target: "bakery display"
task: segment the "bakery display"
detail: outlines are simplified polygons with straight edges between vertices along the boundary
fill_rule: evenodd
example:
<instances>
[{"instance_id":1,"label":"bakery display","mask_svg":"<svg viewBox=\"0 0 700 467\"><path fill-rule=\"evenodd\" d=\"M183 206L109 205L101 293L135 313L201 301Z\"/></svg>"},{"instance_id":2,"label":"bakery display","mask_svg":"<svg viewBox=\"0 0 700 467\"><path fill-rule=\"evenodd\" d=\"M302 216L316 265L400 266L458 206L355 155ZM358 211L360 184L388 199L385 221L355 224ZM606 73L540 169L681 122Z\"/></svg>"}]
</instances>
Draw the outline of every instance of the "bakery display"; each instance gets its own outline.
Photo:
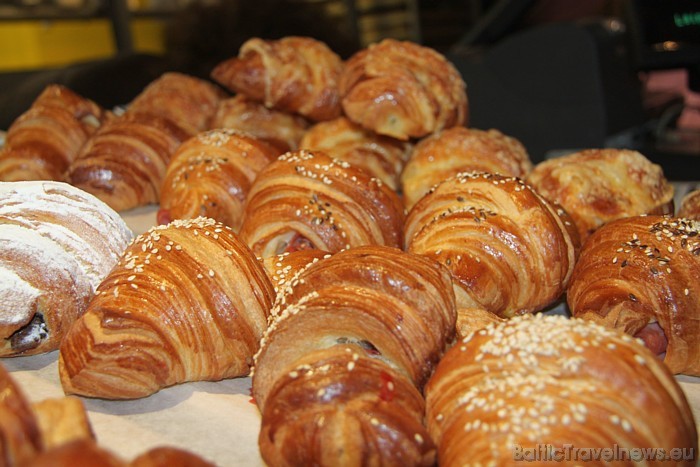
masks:
<instances>
[{"instance_id":1,"label":"bakery display","mask_svg":"<svg viewBox=\"0 0 700 467\"><path fill-rule=\"evenodd\" d=\"M62 385L65 393L108 399L131 399L145 397L163 388L188 381L212 381L248 375L252 356L258 348L273 298L272 286L263 267L231 228L208 218L198 218L191 220L176 220L167 225L154 227L131 244L115 267L101 284L84 314L75 322L61 344L58 365Z\"/></svg>"},{"instance_id":2,"label":"bakery display","mask_svg":"<svg viewBox=\"0 0 700 467\"><path fill-rule=\"evenodd\" d=\"M240 229L246 197L253 182L261 170L279 156L279 150L273 146L248 134L228 129L216 129L199 133L181 144L172 156L167 168L160 191L159 202L158 222L165 225L174 219L191 219L199 217L209 217L228 225L236 231Z\"/></svg>"},{"instance_id":3,"label":"bakery display","mask_svg":"<svg viewBox=\"0 0 700 467\"><path fill-rule=\"evenodd\" d=\"M653 163L640 153L634 150L610 148L606 149L588 149L538 163L527 178L528 182L546 198L561 205L572 217L579 231L582 241L596 229L605 223L618 218L642 214L672 214L674 210L673 202L674 188L666 179L660 166Z\"/></svg>"},{"instance_id":4,"label":"bakery display","mask_svg":"<svg viewBox=\"0 0 700 467\"><path fill-rule=\"evenodd\" d=\"M431 133L447 128L468 123L468 106L466 85L457 69L441 54L435 50L409 41L401 41L388 38L360 50L347 60L339 79L339 90L344 114L352 121L376 133L404 140L423 137Z\"/></svg>"},{"instance_id":5,"label":"bakery display","mask_svg":"<svg viewBox=\"0 0 700 467\"><path fill-rule=\"evenodd\" d=\"M420 390L454 334L455 308L449 273L434 261L390 247L372 245L352 248L313 263L300 271L278 296L269 326L256 357L253 378L253 395L262 415L259 443L263 459L270 465L434 465L434 447L423 425L423 400Z\"/></svg>"},{"instance_id":6,"label":"bakery display","mask_svg":"<svg viewBox=\"0 0 700 467\"><path fill-rule=\"evenodd\" d=\"M602 452L619 447L618 453L646 447L662 450L669 455L677 450L673 465L693 467L697 455L698 433L686 398L671 374L651 352L625 334L586 321L558 316L528 315L511 319L472 334L451 348L441 361L426 387L427 426L437 445L439 466L484 465L511 466L518 461L542 464L557 461L563 465L580 465L593 457L572 457L575 451ZM668 461L648 456L626 461L618 454L605 460L616 460L621 465L662 465ZM570 457L564 457L568 445ZM559 457L545 458L548 453Z\"/></svg>"},{"instance_id":7,"label":"bakery display","mask_svg":"<svg viewBox=\"0 0 700 467\"><path fill-rule=\"evenodd\" d=\"M406 207L409 209L436 184L461 172L484 172L524 178L529 174L533 166L527 151L520 141L495 129L484 130L457 126L430 135L418 141L413 148L401 176L401 189Z\"/></svg>"},{"instance_id":8,"label":"bakery display","mask_svg":"<svg viewBox=\"0 0 700 467\"><path fill-rule=\"evenodd\" d=\"M269 108L301 115L313 121L321 121L335 118L341 115L340 98L338 88L338 80L343 67L343 60L322 41L310 37L296 36L289 36L274 40L268 40L256 37L247 40L240 48L238 55L219 63L211 72L212 79L235 94L242 94L263 104Z\"/></svg>"},{"instance_id":9,"label":"bakery display","mask_svg":"<svg viewBox=\"0 0 700 467\"><path fill-rule=\"evenodd\" d=\"M133 237L131 230L117 213L93 196L63 182L47 181L21 181L17 182L0 182L0 326L0 357L37 354L56 349L71 325L84 311L99 284L112 268Z\"/></svg>"},{"instance_id":10,"label":"bakery display","mask_svg":"<svg viewBox=\"0 0 700 467\"><path fill-rule=\"evenodd\" d=\"M687 219L648 215L630 217L609 222L591 235L583 247L567 293L568 305L573 315L613 328L617 328L644 341L651 351L662 358L672 372L700 376L700 237L700 222Z\"/></svg>"},{"instance_id":11,"label":"bakery display","mask_svg":"<svg viewBox=\"0 0 700 467\"><path fill-rule=\"evenodd\" d=\"M696 189L689 192L682 197L676 216L696 220L700 220L700 189Z\"/></svg>"},{"instance_id":12,"label":"bakery display","mask_svg":"<svg viewBox=\"0 0 700 467\"><path fill-rule=\"evenodd\" d=\"M415 205L406 218L404 232L406 249L413 253L425 255L443 264L452 273L458 308L479 308L504 317L539 311L555 303L564 292L574 267L579 246L575 228L566 212L543 198L530 186L519 178L487 173L460 173L436 186Z\"/></svg>"},{"instance_id":13,"label":"bakery display","mask_svg":"<svg viewBox=\"0 0 700 467\"><path fill-rule=\"evenodd\" d=\"M240 236L258 257L265 258L289 251L312 248L332 253L355 246L373 244L401 247L404 212L401 200L397 194L381 181L346 162L335 159L320 151L299 150L282 155L259 173L248 194Z\"/></svg>"}]
</instances>

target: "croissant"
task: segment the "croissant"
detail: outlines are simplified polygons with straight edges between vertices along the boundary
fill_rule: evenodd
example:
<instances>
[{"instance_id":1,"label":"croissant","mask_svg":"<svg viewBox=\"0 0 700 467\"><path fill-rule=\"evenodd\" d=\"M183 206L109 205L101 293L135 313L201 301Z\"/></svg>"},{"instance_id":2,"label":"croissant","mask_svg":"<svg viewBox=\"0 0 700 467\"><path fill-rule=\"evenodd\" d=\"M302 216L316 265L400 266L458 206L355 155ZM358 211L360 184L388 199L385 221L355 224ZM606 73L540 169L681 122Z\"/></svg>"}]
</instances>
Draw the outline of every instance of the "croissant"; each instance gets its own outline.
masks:
<instances>
[{"instance_id":1,"label":"croissant","mask_svg":"<svg viewBox=\"0 0 700 467\"><path fill-rule=\"evenodd\" d=\"M219 103L227 94L213 83L193 76L177 72L167 72L147 85L129 104L126 111L130 113L144 113L168 119L191 134L209 129Z\"/></svg>"},{"instance_id":2,"label":"croissant","mask_svg":"<svg viewBox=\"0 0 700 467\"><path fill-rule=\"evenodd\" d=\"M401 175L401 187L405 206L409 209L436 184L461 172L484 172L524 178L532 169L532 164L525 148L520 141L495 129L485 130L456 126L422 138L414 147Z\"/></svg>"},{"instance_id":3,"label":"croissant","mask_svg":"<svg viewBox=\"0 0 700 467\"><path fill-rule=\"evenodd\" d=\"M321 151L300 150L282 155L259 173L248 194L240 236L258 257L265 258L289 251L312 248L334 253L342 249L361 245L374 244L401 247L404 216L402 203L398 195L385 184L346 162L336 160Z\"/></svg>"},{"instance_id":4,"label":"croissant","mask_svg":"<svg viewBox=\"0 0 700 467\"><path fill-rule=\"evenodd\" d=\"M368 172L372 176L379 179L395 191L399 188L399 178L408 156L411 147L409 143L373 133L343 117L330 121L320 122L312 126L304 135L299 146L308 150L320 150L337 159L345 161Z\"/></svg>"},{"instance_id":5,"label":"croissant","mask_svg":"<svg viewBox=\"0 0 700 467\"><path fill-rule=\"evenodd\" d=\"M32 403L31 408L39 427L42 437L44 451L78 440L95 440L95 435L83 403L81 399L73 396L46 399Z\"/></svg>"},{"instance_id":6,"label":"croissant","mask_svg":"<svg viewBox=\"0 0 700 467\"><path fill-rule=\"evenodd\" d=\"M349 119L374 132L403 140L422 137L443 129L468 123L468 103L465 83L456 68L441 54L434 49L406 41L385 39L357 52L347 60L340 76L338 85L341 97L342 110Z\"/></svg>"},{"instance_id":7,"label":"croissant","mask_svg":"<svg viewBox=\"0 0 700 467\"><path fill-rule=\"evenodd\" d=\"M404 232L407 251L428 256L446 266L452 272L458 308L480 308L503 317L539 311L553 304L561 297L571 276L579 246L575 228L566 212L547 201L521 179L496 174L478 173L461 173L438 185L418 202L408 214Z\"/></svg>"},{"instance_id":8,"label":"croissant","mask_svg":"<svg viewBox=\"0 0 700 467\"><path fill-rule=\"evenodd\" d=\"M133 233L118 214L93 196L63 182L47 181L20 181L16 182L0 182L0 303L0 357L37 354L55 350L70 326L84 311L95 290L114 265L133 237Z\"/></svg>"},{"instance_id":9,"label":"croissant","mask_svg":"<svg viewBox=\"0 0 700 467\"><path fill-rule=\"evenodd\" d=\"M661 356L672 372L700 376L700 231L700 223L692 220L649 215L630 217L613 221L601 227L588 238L581 251L567 294L569 308L574 316L594 321L605 326L619 329L643 340L652 352Z\"/></svg>"},{"instance_id":10,"label":"croissant","mask_svg":"<svg viewBox=\"0 0 700 467\"><path fill-rule=\"evenodd\" d=\"M503 322L507 319L485 310L478 308L459 308L457 311L456 330L457 338L462 339L473 333L485 328L491 324Z\"/></svg>"},{"instance_id":11,"label":"croissant","mask_svg":"<svg viewBox=\"0 0 700 467\"><path fill-rule=\"evenodd\" d=\"M160 189L171 157L180 144L192 135L167 119L153 115L133 113L123 115L104 124L90 139L81 150L77 158L68 169L66 179L71 184L93 194L117 211L122 211L159 202Z\"/></svg>"},{"instance_id":12,"label":"croissant","mask_svg":"<svg viewBox=\"0 0 700 467\"><path fill-rule=\"evenodd\" d=\"M166 171L160 194L160 209L157 216L159 223L166 224L173 219L189 219L199 217L209 217L230 226L237 232L240 228L246 196L259 171L279 156L278 149L249 135L232 130L219 129L203 132L187 140L174 152Z\"/></svg>"},{"instance_id":13,"label":"croissant","mask_svg":"<svg viewBox=\"0 0 700 467\"><path fill-rule=\"evenodd\" d=\"M24 464L43 449L43 443L40 429L29 402L22 391L3 365L0 364L0 408L0 458L2 465L11 467Z\"/></svg>"},{"instance_id":14,"label":"croissant","mask_svg":"<svg viewBox=\"0 0 700 467\"><path fill-rule=\"evenodd\" d=\"M544 197L562 206L572 217L579 231L580 238L583 242L592 232L606 222L619 218L641 214L673 214L674 187L666 180L661 167L653 163L640 153L631 149L588 149L565 156L538 163L527 177L527 181Z\"/></svg>"},{"instance_id":15,"label":"croissant","mask_svg":"<svg viewBox=\"0 0 700 467\"><path fill-rule=\"evenodd\" d=\"M345 250L310 264L294 276L277 299L270 324L256 356L253 377L253 395L262 415L259 445L262 457L268 465L434 465L434 447L422 423L424 404L420 391L454 333L455 307L449 273L438 264L426 258L386 246L368 245Z\"/></svg>"},{"instance_id":16,"label":"croissant","mask_svg":"<svg viewBox=\"0 0 700 467\"><path fill-rule=\"evenodd\" d=\"M148 396L163 388L187 381L216 380L246 375L267 323L267 318L274 296L272 286L262 265L229 227L205 217L189 220L176 220L169 224L155 227L135 239L115 267L101 284L83 316L75 322L60 346L58 368L65 393L109 399L133 399Z\"/></svg>"},{"instance_id":17,"label":"croissant","mask_svg":"<svg viewBox=\"0 0 700 467\"><path fill-rule=\"evenodd\" d=\"M700 189L696 189L684 195L681 200L679 209L677 213L677 217L682 217L696 220L700 220Z\"/></svg>"},{"instance_id":18,"label":"croissant","mask_svg":"<svg viewBox=\"0 0 700 467\"><path fill-rule=\"evenodd\" d=\"M262 259L263 265L274 288L276 296L282 290L284 290L297 274L307 266L320 260L328 258L332 254L316 249L305 249L297 251L287 252Z\"/></svg>"},{"instance_id":19,"label":"croissant","mask_svg":"<svg viewBox=\"0 0 700 467\"><path fill-rule=\"evenodd\" d=\"M677 466L693 466L697 455L698 435L689 405L680 387L668 370L643 346L623 334L586 321L559 316L529 315L514 318L475 333L451 348L440 362L425 389L427 426L437 446L439 465L446 467L470 465L514 466L524 461L543 466L552 462L569 466L586 464L596 452L605 456L594 465L632 465L661 466L669 462L653 455L632 461L633 449L656 448L678 456Z\"/></svg>"},{"instance_id":20,"label":"croissant","mask_svg":"<svg viewBox=\"0 0 700 467\"><path fill-rule=\"evenodd\" d=\"M211 128L230 128L248 133L273 145L279 149L279 154L299 148L299 144L310 123L304 118L298 115L266 108L264 104L249 98L242 94L222 100L218 104L216 112L211 122Z\"/></svg>"},{"instance_id":21,"label":"croissant","mask_svg":"<svg viewBox=\"0 0 700 467\"><path fill-rule=\"evenodd\" d=\"M250 98L263 103L268 108L299 114L313 121L329 120L340 116L342 112L338 87L338 79L343 67L343 60L323 42L310 37L290 36L275 40L267 40L255 37L248 40L241 46L238 56L225 60L217 65L211 72L212 79L232 92L245 95Z\"/></svg>"},{"instance_id":22,"label":"croissant","mask_svg":"<svg viewBox=\"0 0 700 467\"><path fill-rule=\"evenodd\" d=\"M108 113L92 101L77 94L64 86L53 84L46 87L32 104L30 108L16 119L8 129L4 147L0 152L0 180L5 181L40 180L63 180L64 173L95 129L108 117Z\"/></svg>"}]
</instances>

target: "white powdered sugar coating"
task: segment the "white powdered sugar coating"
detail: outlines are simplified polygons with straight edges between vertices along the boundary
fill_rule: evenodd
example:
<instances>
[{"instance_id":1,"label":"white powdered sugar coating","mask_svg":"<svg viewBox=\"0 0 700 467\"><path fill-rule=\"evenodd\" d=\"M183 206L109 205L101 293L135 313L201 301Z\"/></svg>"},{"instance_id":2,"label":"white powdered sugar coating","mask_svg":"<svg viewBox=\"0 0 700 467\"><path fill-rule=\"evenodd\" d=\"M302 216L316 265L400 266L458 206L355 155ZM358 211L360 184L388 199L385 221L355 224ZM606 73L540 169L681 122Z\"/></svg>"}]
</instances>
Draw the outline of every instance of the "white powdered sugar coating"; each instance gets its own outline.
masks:
<instances>
[{"instance_id":1,"label":"white powdered sugar coating","mask_svg":"<svg viewBox=\"0 0 700 467\"><path fill-rule=\"evenodd\" d=\"M12 270L4 265L0 264L0 301L2 309L0 313L0 325L5 326L22 326L27 320L27 316L33 308L36 301L40 296L42 292L34 287L23 279Z\"/></svg>"}]
</instances>

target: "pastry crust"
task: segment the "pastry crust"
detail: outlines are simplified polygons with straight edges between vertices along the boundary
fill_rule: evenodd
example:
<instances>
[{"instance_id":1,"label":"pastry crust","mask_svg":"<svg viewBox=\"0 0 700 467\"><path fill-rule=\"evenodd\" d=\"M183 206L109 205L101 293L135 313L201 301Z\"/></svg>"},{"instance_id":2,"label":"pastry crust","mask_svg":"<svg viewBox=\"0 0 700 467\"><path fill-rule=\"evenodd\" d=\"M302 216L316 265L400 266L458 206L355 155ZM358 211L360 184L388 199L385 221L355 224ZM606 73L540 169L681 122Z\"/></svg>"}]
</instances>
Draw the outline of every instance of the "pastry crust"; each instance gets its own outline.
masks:
<instances>
[{"instance_id":1,"label":"pastry crust","mask_svg":"<svg viewBox=\"0 0 700 467\"><path fill-rule=\"evenodd\" d=\"M700 220L700 189L697 189L686 194L681 200L679 209L677 213L677 217L681 217L696 220Z\"/></svg>"},{"instance_id":2,"label":"pastry crust","mask_svg":"<svg viewBox=\"0 0 700 467\"><path fill-rule=\"evenodd\" d=\"M458 71L444 56L433 49L412 42L385 39L356 53L347 60L339 82L343 111L349 119L374 132L403 140L418 138L449 127L468 124L468 107L466 85Z\"/></svg>"},{"instance_id":3,"label":"pastry crust","mask_svg":"<svg viewBox=\"0 0 700 467\"><path fill-rule=\"evenodd\" d=\"M589 237L582 250L567 293L567 301L573 315L613 328L617 328L631 335L642 338L652 350L660 355L672 372L700 376L700 222L687 219L656 216L634 216L605 224Z\"/></svg>"},{"instance_id":4,"label":"pastry crust","mask_svg":"<svg viewBox=\"0 0 700 467\"><path fill-rule=\"evenodd\" d=\"M43 449L48 450L80 439L94 440L95 436L82 400L76 397L66 397L45 399L32 404L32 408L42 435Z\"/></svg>"},{"instance_id":5,"label":"pastry crust","mask_svg":"<svg viewBox=\"0 0 700 467\"><path fill-rule=\"evenodd\" d=\"M8 466L24 465L43 449L43 443L40 429L30 404L21 390L4 366L0 363L0 460Z\"/></svg>"}]
</instances>

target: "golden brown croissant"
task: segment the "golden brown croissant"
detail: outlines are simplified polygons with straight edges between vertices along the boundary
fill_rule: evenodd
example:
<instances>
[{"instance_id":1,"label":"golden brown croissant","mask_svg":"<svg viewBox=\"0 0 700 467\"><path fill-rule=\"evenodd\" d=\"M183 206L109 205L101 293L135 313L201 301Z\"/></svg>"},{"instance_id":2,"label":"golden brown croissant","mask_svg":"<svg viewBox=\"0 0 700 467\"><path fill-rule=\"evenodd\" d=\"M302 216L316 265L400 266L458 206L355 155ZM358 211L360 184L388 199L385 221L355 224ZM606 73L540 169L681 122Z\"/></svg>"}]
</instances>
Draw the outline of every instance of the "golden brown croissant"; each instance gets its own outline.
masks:
<instances>
[{"instance_id":1,"label":"golden brown croissant","mask_svg":"<svg viewBox=\"0 0 700 467\"><path fill-rule=\"evenodd\" d=\"M117 213L93 196L63 182L47 181L24 181L20 182L0 182L0 303L0 357L37 354L57 349L61 339L75 320L83 313L96 288L112 268L133 237L133 233Z\"/></svg>"},{"instance_id":2,"label":"golden brown croissant","mask_svg":"<svg viewBox=\"0 0 700 467\"><path fill-rule=\"evenodd\" d=\"M291 282L296 275L307 266L320 260L328 258L332 254L316 249L305 249L297 251L287 252L262 259L263 265L274 288L276 294L285 289Z\"/></svg>"},{"instance_id":3,"label":"golden brown croissant","mask_svg":"<svg viewBox=\"0 0 700 467\"><path fill-rule=\"evenodd\" d=\"M193 76L177 72L167 72L147 85L132 101L127 108L127 113L142 113L159 116L170 120L191 134L206 130L210 128L211 121L216 111L219 101L226 97L225 93L215 84Z\"/></svg>"},{"instance_id":4,"label":"golden brown croissant","mask_svg":"<svg viewBox=\"0 0 700 467\"><path fill-rule=\"evenodd\" d=\"M441 361L426 387L427 425L438 447L438 459L441 467L473 465L511 466L526 462L535 465L584 465L594 457L572 457L590 455L596 450L599 454L619 447L619 453L637 448L658 448L670 455L675 447L679 460L672 465L694 467L698 446L698 435L689 405L680 387L668 370L646 349L628 336L585 321L561 316L528 316L514 318L476 333L452 347ZM591 465L660 466L670 464L652 454L651 458L632 460L616 456L605 461L596 461ZM548 451L558 456L550 459L544 457Z\"/></svg>"},{"instance_id":5,"label":"golden brown croissant","mask_svg":"<svg viewBox=\"0 0 700 467\"><path fill-rule=\"evenodd\" d=\"M255 37L248 40L241 46L238 56L223 61L212 70L211 77L224 87L237 94L243 94L262 103L269 108L299 114L313 121L329 120L341 115L341 108L337 82L343 67L342 59L323 42L310 37L290 36L275 40L267 40Z\"/></svg>"},{"instance_id":6,"label":"golden brown croissant","mask_svg":"<svg viewBox=\"0 0 700 467\"><path fill-rule=\"evenodd\" d=\"M468 123L468 105L465 83L456 68L441 54L435 50L412 42L386 39L361 50L348 59L339 80L339 86L344 113L349 119L374 132L404 140L419 138L443 129Z\"/></svg>"},{"instance_id":7,"label":"golden brown croissant","mask_svg":"<svg viewBox=\"0 0 700 467\"><path fill-rule=\"evenodd\" d=\"M330 121L317 123L306 132L300 143L300 147L309 150L320 150L337 159L348 162L357 167L363 169L373 176L381 180L394 190L399 189L399 178L407 159L411 147L409 143L385 136L379 135L365 129L344 117Z\"/></svg>"},{"instance_id":8,"label":"golden brown croissant","mask_svg":"<svg viewBox=\"0 0 700 467\"><path fill-rule=\"evenodd\" d=\"M256 255L264 259L288 251L312 248L334 253L342 249L360 245L375 244L401 247L404 216L402 203L398 195L385 184L346 162L336 160L321 151L300 151L283 154L259 173L249 192L240 234Z\"/></svg>"},{"instance_id":9,"label":"golden brown croissant","mask_svg":"<svg viewBox=\"0 0 700 467\"><path fill-rule=\"evenodd\" d=\"M495 314L479 308L460 308L457 310L456 333L458 339L462 339L475 332L485 328L491 324L503 322L507 318L502 318Z\"/></svg>"},{"instance_id":10,"label":"golden brown croissant","mask_svg":"<svg viewBox=\"0 0 700 467\"><path fill-rule=\"evenodd\" d=\"M624 149L588 149L565 156L538 163L527 178L528 182L544 197L562 206L571 216L577 226L582 242L592 232L606 222L623 217L641 214L672 214L674 189L664 176L662 168L648 160L645 156L636 151Z\"/></svg>"},{"instance_id":11,"label":"golden brown croissant","mask_svg":"<svg viewBox=\"0 0 700 467\"><path fill-rule=\"evenodd\" d=\"M420 391L454 333L455 306L449 273L438 264L426 258L391 247L372 245L352 248L310 264L294 277L278 297L271 322L256 356L253 378L253 394L263 416L259 444L263 459L270 465L434 465L434 447L422 424L424 404Z\"/></svg>"},{"instance_id":12,"label":"golden brown croissant","mask_svg":"<svg viewBox=\"0 0 700 467\"><path fill-rule=\"evenodd\" d=\"M248 133L273 145L279 149L280 154L289 151L298 149L300 141L309 126L309 122L304 118L298 115L267 108L262 103L247 97L242 93L233 97L221 100L211 123L211 129L228 128Z\"/></svg>"},{"instance_id":13,"label":"golden brown croissant","mask_svg":"<svg viewBox=\"0 0 700 467\"><path fill-rule=\"evenodd\" d=\"M240 229L246 196L252 183L262 169L280 155L278 149L250 135L233 130L217 129L200 133L189 139L179 146L172 157L166 171L160 194L160 208L157 217L159 223L166 224L175 219L189 219L199 217L209 217L228 225L236 231Z\"/></svg>"},{"instance_id":14,"label":"golden brown croissant","mask_svg":"<svg viewBox=\"0 0 700 467\"><path fill-rule=\"evenodd\" d=\"M160 190L171 156L183 141L191 137L189 133L165 118L147 114L127 113L104 124L89 140L81 150L79 156L70 166L66 176L68 182L96 196L116 210L122 211L141 206L158 203Z\"/></svg>"},{"instance_id":15,"label":"golden brown croissant","mask_svg":"<svg viewBox=\"0 0 700 467\"><path fill-rule=\"evenodd\" d=\"M425 137L414 146L404 170L401 175L401 185L405 206L409 209L436 184L461 172L484 172L524 178L532 169L532 164L525 148L520 141L495 129L485 130L457 126Z\"/></svg>"},{"instance_id":16,"label":"golden brown croissant","mask_svg":"<svg viewBox=\"0 0 700 467\"><path fill-rule=\"evenodd\" d=\"M700 236L700 222L687 219L649 215L629 217L611 222L599 228L584 244L567 293L567 299L572 315L620 329L643 340L652 352L661 356L672 372L700 376Z\"/></svg>"},{"instance_id":17,"label":"golden brown croissant","mask_svg":"<svg viewBox=\"0 0 700 467\"><path fill-rule=\"evenodd\" d=\"M458 308L480 308L504 317L539 311L556 302L564 291L572 272L579 246L574 227L565 212L547 201L520 179L496 174L462 173L438 185L418 202L407 216L405 227L405 244L408 251L429 256L447 267L453 274Z\"/></svg>"},{"instance_id":18,"label":"golden brown croissant","mask_svg":"<svg viewBox=\"0 0 700 467\"><path fill-rule=\"evenodd\" d=\"M682 217L696 220L700 220L700 189L695 189L684 196L681 200L679 209L677 213L677 217Z\"/></svg>"},{"instance_id":19,"label":"golden brown croissant","mask_svg":"<svg viewBox=\"0 0 700 467\"><path fill-rule=\"evenodd\" d=\"M0 180L5 181L38 180L62 180L67 169L89 137L108 115L100 106L90 100L79 95L64 86L54 84L46 87L33 103L30 108L16 119L8 129L4 147L0 152Z\"/></svg>"},{"instance_id":20,"label":"golden brown croissant","mask_svg":"<svg viewBox=\"0 0 700 467\"><path fill-rule=\"evenodd\" d=\"M274 298L272 286L263 267L230 228L211 219L199 218L192 220L176 220L167 225L154 227L131 244L119 262L102 283L84 315L73 325L60 347L58 370L65 393L111 399L129 399L147 396L165 387L188 381L219 380L248 374L252 358L267 323L267 316Z\"/></svg>"},{"instance_id":21,"label":"golden brown croissant","mask_svg":"<svg viewBox=\"0 0 700 467\"><path fill-rule=\"evenodd\" d=\"M39 425L30 405L23 392L2 364L0 364L0 465L11 467L24 464L43 449L43 442Z\"/></svg>"}]
</instances>

